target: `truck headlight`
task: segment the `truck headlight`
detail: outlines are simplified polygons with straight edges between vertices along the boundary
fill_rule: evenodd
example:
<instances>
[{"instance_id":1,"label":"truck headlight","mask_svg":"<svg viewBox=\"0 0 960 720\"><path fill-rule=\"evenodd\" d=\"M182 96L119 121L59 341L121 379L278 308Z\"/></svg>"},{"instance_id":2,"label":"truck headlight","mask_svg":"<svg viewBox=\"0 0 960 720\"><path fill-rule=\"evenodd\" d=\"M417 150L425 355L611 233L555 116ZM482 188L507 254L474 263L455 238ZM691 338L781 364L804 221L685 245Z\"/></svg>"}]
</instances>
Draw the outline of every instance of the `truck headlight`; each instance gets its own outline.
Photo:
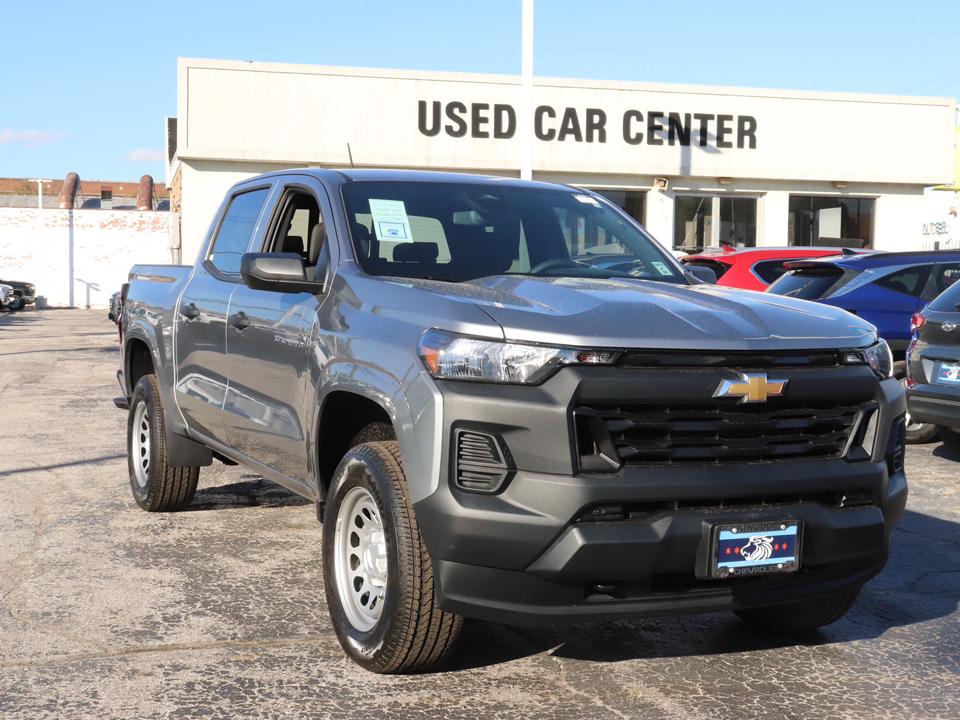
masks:
<instances>
[{"instance_id":1,"label":"truck headlight","mask_svg":"<svg viewBox=\"0 0 960 720\"><path fill-rule=\"evenodd\" d=\"M876 375L878 379L883 380L893 376L893 358L892 353L886 341L882 339L875 344L866 348L843 351L842 356L844 364L864 364L869 365Z\"/></svg>"},{"instance_id":2,"label":"truck headlight","mask_svg":"<svg viewBox=\"0 0 960 720\"><path fill-rule=\"evenodd\" d=\"M432 376L443 379L522 384L536 384L544 381L562 367L568 365L612 365L616 360L620 351L571 348L497 341L460 335L432 328L422 336L417 351Z\"/></svg>"}]
</instances>

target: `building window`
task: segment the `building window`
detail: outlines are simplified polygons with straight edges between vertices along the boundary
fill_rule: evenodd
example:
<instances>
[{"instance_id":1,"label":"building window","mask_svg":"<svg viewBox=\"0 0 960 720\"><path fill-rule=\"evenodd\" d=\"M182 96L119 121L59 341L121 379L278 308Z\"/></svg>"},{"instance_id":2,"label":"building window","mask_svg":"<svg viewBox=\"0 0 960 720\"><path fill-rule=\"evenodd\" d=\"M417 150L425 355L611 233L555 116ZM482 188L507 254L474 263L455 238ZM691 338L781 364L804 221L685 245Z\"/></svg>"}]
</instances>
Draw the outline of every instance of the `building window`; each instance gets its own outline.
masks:
<instances>
[{"instance_id":1,"label":"building window","mask_svg":"<svg viewBox=\"0 0 960 720\"><path fill-rule=\"evenodd\" d=\"M872 230L875 200L870 198L791 195L789 199L788 236L789 245L807 246L872 247Z\"/></svg>"},{"instance_id":2,"label":"building window","mask_svg":"<svg viewBox=\"0 0 960 720\"><path fill-rule=\"evenodd\" d=\"M645 210L646 192L642 191L599 189L593 189L593 191L609 200L622 209L631 217L641 224L645 223Z\"/></svg>"},{"instance_id":3,"label":"building window","mask_svg":"<svg viewBox=\"0 0 960 720\"><path fill-rule=\"evenodd\" d=\"M675 220L674 249L697 252L710 247L730 246L735 247L756 247L757 198L751 197L713 196L686 196L678 195L675 200Z\"/></svg>"}]
</instances>

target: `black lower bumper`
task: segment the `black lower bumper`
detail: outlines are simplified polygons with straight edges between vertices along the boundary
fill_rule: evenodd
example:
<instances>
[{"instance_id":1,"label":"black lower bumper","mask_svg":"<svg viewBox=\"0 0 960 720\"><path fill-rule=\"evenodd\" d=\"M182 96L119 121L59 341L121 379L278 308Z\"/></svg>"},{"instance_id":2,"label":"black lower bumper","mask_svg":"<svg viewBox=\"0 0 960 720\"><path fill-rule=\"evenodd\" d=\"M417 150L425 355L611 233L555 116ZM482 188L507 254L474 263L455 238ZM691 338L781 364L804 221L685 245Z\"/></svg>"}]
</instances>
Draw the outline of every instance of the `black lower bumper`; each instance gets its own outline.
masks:
<instances>
[{"instance_id":1,"label":"black lower bumper","mask_svg":"<svg viewBox=\"0 0 960 720\"><path fill-rule=\"evenodd\" d=\"M917 385L907 392L908 404L912 421L924 422L954 428L960 428L960 389L929 385Z\"/></svg>"},{"instance_id":2,"label":"black lower bumper","mask_svg":"<svg viewBox=\"0 0 960 720\"><path fill-rule=\"evenodd\" d=\"M882 570L888 555L890 536L906 505L907 485L902 469L887 480L886 467L869 464L859 472L835 477L836 483L851 490L868 487L879 473L884 489L877 503L862 506L827 508L812 502L790 502L710 508L696 506L657 512L638 520L569 523L545 543L532 560L526 554L535 548L551 514L508 514L497 521L490 513L465 511L456 516L457 531L443 530L450 543L433 557L441 605L450 612L500 622L524 624L582 620L596 620L715 611L790 602L859 587ZM798 572L721 580L707 579L712 526L719 523L761 521L786 517L799 519L803 533L801 568ZM550 491L550 481L543 478L516 478L511 488L554 500L540 506L565 505L570 498L566 482ZM514 495L520 504L523 492Z\"/></svg>"}]
</instances>

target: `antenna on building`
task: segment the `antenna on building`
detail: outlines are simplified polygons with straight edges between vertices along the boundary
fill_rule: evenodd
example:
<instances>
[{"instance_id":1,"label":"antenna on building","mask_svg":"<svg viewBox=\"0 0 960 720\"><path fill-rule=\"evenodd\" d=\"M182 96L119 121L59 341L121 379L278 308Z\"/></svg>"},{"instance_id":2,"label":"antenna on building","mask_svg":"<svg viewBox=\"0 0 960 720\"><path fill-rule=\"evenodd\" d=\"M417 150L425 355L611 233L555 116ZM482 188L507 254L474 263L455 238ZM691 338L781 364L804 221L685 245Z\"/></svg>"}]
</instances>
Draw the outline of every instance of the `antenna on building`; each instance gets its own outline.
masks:
<instances>
[{"instance_id":1,"label":"antenna on building","mask_svg":"<svg viewBox=\"0 0 960 720\"><path fill-rule=\"evenodd\" d=\"M349 158L351 167L351 169L354 169L354 164L352 156L351 148L350 147L350 143L347 143L348 153Z\"/></svg>"}]
</instances>

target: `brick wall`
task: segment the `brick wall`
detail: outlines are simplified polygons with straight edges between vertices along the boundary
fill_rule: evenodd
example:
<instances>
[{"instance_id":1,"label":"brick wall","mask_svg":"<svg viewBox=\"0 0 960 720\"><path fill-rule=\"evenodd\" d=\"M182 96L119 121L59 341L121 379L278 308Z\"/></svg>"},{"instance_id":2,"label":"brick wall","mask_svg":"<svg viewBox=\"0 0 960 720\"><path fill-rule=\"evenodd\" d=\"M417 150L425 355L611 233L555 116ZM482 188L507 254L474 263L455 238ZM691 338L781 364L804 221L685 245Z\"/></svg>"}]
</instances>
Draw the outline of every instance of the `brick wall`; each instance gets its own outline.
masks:
<instances>
[{"instance_id":1,"label":"brick wall","mask_svg":"<svg viewBox=\"0 0 960 720\"><path fill-rule=\"evenodd\" d=\"M42 229L38 225L38 210L34 208L0 208L0 278L36 283L39 306L106 308L111 294L119 289L133 264L167 264L171 262L169 225L172 213L128 211L44 209Z\"/></svg>"}]
</instances>

